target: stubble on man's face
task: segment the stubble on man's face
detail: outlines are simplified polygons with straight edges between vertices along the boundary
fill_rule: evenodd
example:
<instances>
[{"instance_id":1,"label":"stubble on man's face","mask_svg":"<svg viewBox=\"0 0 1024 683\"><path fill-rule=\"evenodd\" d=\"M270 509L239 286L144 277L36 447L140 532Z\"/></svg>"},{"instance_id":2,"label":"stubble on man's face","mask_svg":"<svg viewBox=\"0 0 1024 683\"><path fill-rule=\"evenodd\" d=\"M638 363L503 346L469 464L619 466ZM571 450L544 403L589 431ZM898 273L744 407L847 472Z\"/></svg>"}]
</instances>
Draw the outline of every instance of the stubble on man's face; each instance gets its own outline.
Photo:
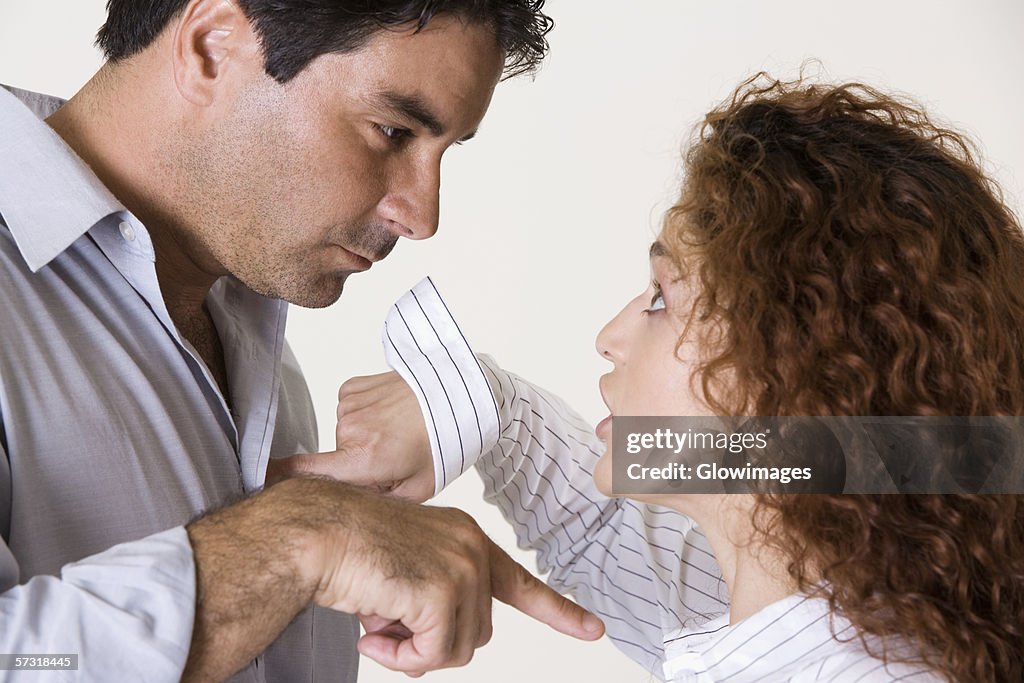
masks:
<instances>
[{"instance_id":1,"label":"stubble on man's face","mask_svg":"<svg viewBox=\"0 0 1024 683\"><path fill-rule=\"evenodd\" d=\"M398 238L379 222L353 221L335 225L331 219L346 213L333 207L331 202L343 202L345 198L312 191L309 183L315 173L301 140L293 140L287 122L277 117L278 105L262 100L244 101L237 116L212 129L191 147L182 160L190 188L185 194L196 199L192 212L200 249L210 254L217 265L263 296L282 299L304 307L316 308L329 306L339 299L348 276L363 269L333 245L348 244L375 260L386 257L394 247Z\"/></svg>"},{"instance_id":2,"label":"stubble on man's face","mask_svg":"<svg viewBox=\"0 0 1024 683\"><path fill-rule=\"evenodd\" d=\"M191 223L196 240L215 266L233 275L257 293L308 307L325 307L338 300L348 276L389 255L403 229L383 207L432 200L436 219L437 186L433 184L433 197L411 196L400 180L439 172L441 154L458 139L476 130L501 72L501 56L491 34L481 27L468 27L436 20L440 28L430 35L385 34L388 45L379 49L372 41L365 50L347 55L324 55L283 87L259 72L227 113L180 150L179 165L184 171ZM419 95L440 113L448 127L443 137L415 134L400 146L381 136L379 125L396 126L368 104L377 93L393 92ZM438 74L431 79L416 73L414 63L424 60L417 51L461 50L451 83Z\"/></svg>"}]
</instances>

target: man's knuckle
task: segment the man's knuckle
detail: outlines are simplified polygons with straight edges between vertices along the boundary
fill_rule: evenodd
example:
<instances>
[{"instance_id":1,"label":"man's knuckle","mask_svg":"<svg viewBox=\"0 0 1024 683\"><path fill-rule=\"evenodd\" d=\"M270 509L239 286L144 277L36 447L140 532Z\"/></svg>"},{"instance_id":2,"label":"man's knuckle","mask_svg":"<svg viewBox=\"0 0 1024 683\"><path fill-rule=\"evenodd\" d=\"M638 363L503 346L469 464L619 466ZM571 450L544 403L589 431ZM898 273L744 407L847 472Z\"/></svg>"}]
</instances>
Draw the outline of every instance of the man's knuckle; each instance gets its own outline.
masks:
<instances>
[{"instance_id":1,"label":"man's knuckle","mask_svg":"<svg viewBox=\"0 0 1024 683\"><path fill-rule=\"evenodd\" d=\"M568 600L563 598L555 599L556 605L556 610L560 618L561 617L568 618L577 616L580 610L575 604Z\"/></svg>"},{"instance_id":2,"label":"man's knuckle","mask_svg":"<svg viewBox=\"0 0 1024 683\"><path fill-rule=\"evenodd\" d=\"M463 526L453 530L453 536L458 543L461 551L477 565L486 562L488 558L488 542L486 537L478 527Z\"/></svg>"},{"instance_id":3,"label":"man's knuckle","mask_svg":"<svg viewBox=\"0 0 1024 683\"><path fill-rule=\"evenodd\" d=\"M517 563L513 565L513 579L519 593L526 594L530 594L535 593L543 587L530 572Z\"/></svg>"},{"instance_id":4,"label":"man's knuckle","mask_svg":"<svg viewBox=\"0 0 1024 683\"><path fill-rule=\"evenodd\" d=\"M477 559L466 554L459 554L452 557L449 567L451 574L451 578L458 583L463 584L475 581L480 572L479 571Z\"/></svg>"},{"instance_id":5,"label":"man's knuckle","mask_svg":"<svg viewBox=\"0 0 1024 683\"><path fill-rule=\"evenodd\" d=\"M475 538L482 537L482 532L479 527L474 518L463 510L456 508L446 508L448 513L453 530L460 534L460 538Z\"/></svg>"}]
</instances>

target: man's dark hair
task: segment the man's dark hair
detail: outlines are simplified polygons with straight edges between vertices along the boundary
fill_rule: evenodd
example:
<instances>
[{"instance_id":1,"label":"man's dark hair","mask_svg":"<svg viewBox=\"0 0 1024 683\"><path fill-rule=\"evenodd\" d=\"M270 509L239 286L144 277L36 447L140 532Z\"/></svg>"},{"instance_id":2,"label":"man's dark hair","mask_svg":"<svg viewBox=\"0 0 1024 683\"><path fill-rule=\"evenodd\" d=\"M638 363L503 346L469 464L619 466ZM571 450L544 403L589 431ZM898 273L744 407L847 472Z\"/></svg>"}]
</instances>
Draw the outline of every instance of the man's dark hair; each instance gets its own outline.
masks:
<instances>
[{"instance_id":1,"label":"man's dark hair","mask_svg":"<svg viewBox=\"0 0 1024 683\"><path fill-rule=\"evenodd\" d=\"M548 48L546 36L553 26L552 20L541 12L545 0L235 0L251 22L262 44L266 73L282 84L290 80L321 54L351 52L364 45L375 32L410 25L421 31L435 15L455 15L471 23L484 25L493 30L499 46L505 54L505 78L533 71L538 67ZM107 0L108 19L97 34L97 44L111 62L122 60L144 50L187 5L189 0Z\"/></svg>"}]
</instances>

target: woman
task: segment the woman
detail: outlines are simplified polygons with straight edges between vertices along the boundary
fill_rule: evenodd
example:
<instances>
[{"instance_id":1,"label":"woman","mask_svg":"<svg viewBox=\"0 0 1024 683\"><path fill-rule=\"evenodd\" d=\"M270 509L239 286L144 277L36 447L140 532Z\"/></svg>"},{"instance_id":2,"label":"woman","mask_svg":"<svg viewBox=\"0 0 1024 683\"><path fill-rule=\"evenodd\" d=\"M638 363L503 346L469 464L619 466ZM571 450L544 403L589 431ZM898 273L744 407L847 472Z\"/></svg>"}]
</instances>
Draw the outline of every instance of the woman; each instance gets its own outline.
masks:
<instances>
[{"instance_id":1,"label":"woman","mask_svg":"<svg viewBox=\"0 0 1024 683\"><path fill-rule=\"evenodd\" d=\"M616 368L601 380L602 392L614 415L711 415L942 416L1021 415L1024 411L1024 370L1018 358L1024 346L1024 241L1020 227L957 133L939 128L913 107L859 85L830 87L768 80L762 76L746 82L725 106L709 114L687 158L685 187L651 252L652 284L601 331L597 346ZM857 666L863 680L1024 681L1024 508L1017 496L758 495L748 496L681 495L646 498L692 517L706 534L730 591L729 616L682 635L680 645L667 647L668 671L683 680L751 680L734 667L736 678L700 669L732 655L751 668L765 652L732 652L739 639L795 610L805 613L799 640L819 645L776 673L771 680L847 680L843 670ZM595 474L600 489L610 491L610 456L604 455ZM884 657L924 666L883 667ZM776 665L794 659L778 650L770 655ZM879 668L864 667L865 652L878 658ZM606 421L598 434L611 437Z\"/></svg>"},{"instance_id":2,"label":"woman","mask_svg":"<svg viewBox=\"0 0 1024 683\"><path fill-rule=\"evenodd\" d=\"M1024 370L1017 356L1024 347L1024 240L1019 225L958 134L935 126L920 110L861 85L830 86L778 82L761 75L743 84L726 104L708 115L686 159L686 184L651 251L652 283L598 335L598 351L615 365L600 387L613 416L1018 416L1024 414ZM534 548L551 584L602 616L612 640L638 662L674 681L999 681L1024 681L1024 506L1018 496L721 494L634 495L649 507L612 495L610 418L596 428L607 451L568 406L483 357L478 360L492 392L478 406L460 365L457 381L446 382L432 413L432 447L457 457L413 467L394 481L440 488L476 460L487 498L499 506L524 547ZM401 300L389 318L388 343L419 315L442 368L465 342L458 330L445 331L447 311L428 282ZM347 417L374 403L373 392L389 393L398 379L361 379L342 388L338 437L344 442ZM436 427L449 414L456 424L446 431L485 440L479 421L495 413L501 437L482 456ZM431 353L409 342L408 355ZM420 399L430 408L430 392L420 387Z\"/></svg>"}]
</instances>

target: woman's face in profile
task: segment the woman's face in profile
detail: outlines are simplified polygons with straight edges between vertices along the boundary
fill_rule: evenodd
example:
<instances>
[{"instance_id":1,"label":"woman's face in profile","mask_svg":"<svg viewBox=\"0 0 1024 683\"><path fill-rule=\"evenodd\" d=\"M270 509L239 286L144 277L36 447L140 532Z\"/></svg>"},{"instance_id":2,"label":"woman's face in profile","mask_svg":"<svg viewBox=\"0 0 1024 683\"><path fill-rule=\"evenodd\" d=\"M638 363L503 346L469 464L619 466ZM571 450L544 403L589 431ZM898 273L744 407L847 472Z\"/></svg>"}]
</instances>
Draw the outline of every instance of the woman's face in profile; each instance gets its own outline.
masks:
<instances>
[{"instance_id":1,"label":"woman's face in profile","mask_svg":"<svg viewBox=\"0 0 1024 683\"><path fill-rule=\"evenodd\" d=\"M603 399L611 414L599 423L596 432L608 448L596 467L594 476L597 487L605 494L610 494L612 479L611 473L612 416L695 416L712 414L709 409L690 389L690 374L700 358L698 343L688 340L679 345L694 293L690 279L680 279L678 269L668 255L668 251L659 240L651 249L651 282L647 289L629 302L599 333L596 343L598 352L615 366L613 370L600 379L600 388ZM688 338L696 338L692 326Z\"/></svg>"}]
</instances>

